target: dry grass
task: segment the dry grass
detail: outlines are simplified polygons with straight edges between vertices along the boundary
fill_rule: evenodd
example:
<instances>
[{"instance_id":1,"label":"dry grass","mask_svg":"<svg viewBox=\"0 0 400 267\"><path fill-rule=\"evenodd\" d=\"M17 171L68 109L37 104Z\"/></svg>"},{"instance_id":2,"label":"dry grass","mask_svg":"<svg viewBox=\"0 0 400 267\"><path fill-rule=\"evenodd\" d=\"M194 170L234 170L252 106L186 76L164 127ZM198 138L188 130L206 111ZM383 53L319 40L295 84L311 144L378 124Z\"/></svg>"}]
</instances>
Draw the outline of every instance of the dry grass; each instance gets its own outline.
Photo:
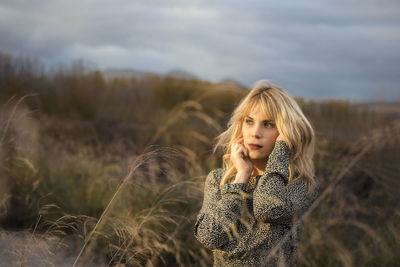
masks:
<instances>
[{"instance_id":1,"label":"dry grass","mask_svg":"<svg viewBox=\"0 0 400 267\"><path fill-rule=\"evenodd\" d=\"M19 193L25 196L25 200L20 199L24 211L32 213L24 219L35 218L31 215L37 213L28 244L20 241L3 252L10 261L21 265L33 258L43 266L52 266L61 253L65 262L75 266L88 266L99 255L106 255L100 264L111 266L127 265L132 266L209 266L213 260L210 254L192 238L192 226L202 198L203 167L195 150L182 145L175 148L155 146L146 148L142 154L132 156L121 162L125 167L116 165L104 166L96 164L91 159L93 150L82 148L73 161L66 151L57 153L63 163L47 159L47 165L35 153L29 152L30 147L19 141L24 132L32 132L32 147L38 147L37 124L25 122L33 120L23 107L16 118L3 120L3 132L2 155L6 155L4 148L15 147L12 155L14 171L23 179L14 183L11 188L25 189ZM398 205L388 208L393 214L389 217L383 218L383 205L396 199L396 195L385 195L385 186L398 185L398 181L389 175L383 174L375 179L367 197L362 198L345 186L350 183L355 170L362 167L363 162L387 153L388 148L399 147L399 122L395 120L388 125L372 130L347 147L340 155L325 152L321 147L317 155L317 160L340 157L340 161L329 171L330 175L319 177L322 184L322 190L316 202L304 216L306 225L297 260L298 266L320 266L321 262L331 265L355 266L368 264L373 266L378 263L388 266L396 261L399 235L399 218ZM173 117L157 127L150 140L156 140L171 127L188 118L199 117L218 131L218 123L206 114L201 115L201 105L197 102L186 102L172 110L169 115ZM74 193L74 199L66 201L66 195L58 194L59 199L43 194L60 187L66 192L77 192L76 183L83 188L82 195ZM16 192L5 191L2 207L5 217L10 216L10 197L16 197ZM83 211L99 201L99 197L103 198L101 211L88 216ZM71 207L81 196L86 208L76 215L66 213L68 206L70 211L80 211ZM14 238L12 232L3 232L3 240L28 240L28 235ZM128 173L121 179L101 175L105 173L122 174L124 169ZM74 174L71 168L85 176L68 182ZM368 172L371 177L382 169L370 168ZM201 143L211 142L211 138L205 135L200 138ZM378 199L374 206L366 206L369 199ZM382 224L374 223L374 217L386 219ZM19 121L31 131L19 127L13 120ZM40 206L36 209L28 203L36 200ZM10 187L10 183L5 180L4 172L1 181ZM331 146L329 140L320 146ZM47 166L51 172L41 171ZM16 108L9 114L17 114ZM90 199L98 199L93 202L86 202ZM3 171L9 169L3 164ZM47 155L56 155L49 151ZM187 109L194 111L188 114ZM394 165L392 172L397 171ZM354 239L349 238L349 232Z\"/></svg>"},{"instance_id":2,"label":"dry grass","mask_svg":"<svg viewBox=\"0 0 400 267\"><path fill-rule=\"evenodd\" d=\"M125 264L132 266L140 266L145 263L151 266L161 262L167 265L171 260L171 256L175 257L174 261L181 265L194 259L201 264L205 259L197 254L197 245L192 242L181 240L191 228L194 214L193 203L197 202L201 194L197 187L198 183L184 177L177 167L183 168L188 164L193 164L193 169L200 170L195 152L182 146L175 149L164 147L158 148L150 147L141 154L131 158L129 174L120 182L116 179L108 181L113 195L107 198L102 212L98 218L82 215L68 215L68 211L79 211L77 204L89 207L87 201L102 192L102 188L107 182L101 177L99 172L92 173L91 169L105 170L100 166L91 166L90 160L84 156L86 152L71 158L63 150L55 154L48 150L46 157L40 161L40 169L25 156L21 162L22 166L13 165L24 178L13 182L13 189L27 188L29 192L19 192L41 205L39 210L31 206L27 207L24 200L17 198L17 203L23 211L37 214L37 220L34 227L46 236L59 239L61 243L66 239L74 239L75 246L79 244L79 239L84 242L79 253L75 259L74 265L87 264L91 261L92 250L103 249L104 253L109 256L108 265ZM24 154L24 150L13 140L7 140L9 146L17 146L20 154ZM10 174L8 166L4 166L3 180ZM74 172L82 173L84 177L80 176L73 180ZM205 116L198 116L210 123L212 118ZM14 160L19 161L20 156L15 155ZM74 195L73 199L69 199L67 195ZM12 212L4 214L9 218ZM5 200L7 206L12 204ZM52 157L58 157L56 162ZM82 196L76 192L83 192ZM82 199L84 203L78 201ZM205 255L205 250L201 249Z\"/></svg>"},{"instance_id":3,"label":"dry grass","mask_svg":"<svg viewBox=\"0 0 400 267\"><path fill-rule=\"evenodd\" d=\"M97 266L211 266L213 256L197 242L193 235L193 226L202 201L205 173L221 164L217 156L210 156L213 138L225 127L230 110L243 94L240 88L231 88L224 85L203 84L197 81L186 82L169 78L167 86L162 79L152 77L141 80L118 81L115 91L107 91L109 86L98 73L80 77L79 74L58 75L53 81L61 95L42 90L39 95L17 96L2 102L0 118L0 212L2 257L11 265L23 265L34 262L39 266L89 266L95 262ZM399 261L400 215L398 190L399 186L400 125L397 114L381 113L344 101L320 103L303 101L302 106L317 130L318 137L317 152L315 159L316 173L321 183L320 196L304 217L305 223L302 241L298 250L297 266L393 266ZM98 95L110 96L110 104L106 108L110 113L98 109L96 102L91 103L89 109L79 106L90 100L90 93L97 83L101 88ZM185 89L168 98L154 99L175 91L181 84ZM137 96L140 92L140 103L130 103L124 99ZM79 89L84 85L90 88L79 96ZM59 108L56 103L60 97L66 100ZM71 91L63 90L69 86L78 86ZM138 110L143 111L143 117L137 114ZM196 88L191 96L190 87ZM150 89L145 93L138 89ZM8 86L7 92L14 92Z\"/></svg>"}]
</instances>

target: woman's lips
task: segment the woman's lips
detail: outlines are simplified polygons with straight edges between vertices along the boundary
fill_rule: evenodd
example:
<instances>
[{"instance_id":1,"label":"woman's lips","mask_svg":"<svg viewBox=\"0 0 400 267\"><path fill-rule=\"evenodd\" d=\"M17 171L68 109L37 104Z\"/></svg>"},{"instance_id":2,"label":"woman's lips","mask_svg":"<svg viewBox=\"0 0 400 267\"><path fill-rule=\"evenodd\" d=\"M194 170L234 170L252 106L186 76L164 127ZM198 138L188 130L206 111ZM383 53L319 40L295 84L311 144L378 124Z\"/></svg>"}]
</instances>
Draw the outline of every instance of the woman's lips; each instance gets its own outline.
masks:
<instances>
[{"instance_id":1,"label":"woman's lips","mask_svg":"<svg viewBox=\"0 0 400 267\"><path fill-rule=\"evenodd\" d=\"M262 146L254 144L249 144L249 147L253 150L258 150L262 148Z\"/></svg>"}]
</instances>

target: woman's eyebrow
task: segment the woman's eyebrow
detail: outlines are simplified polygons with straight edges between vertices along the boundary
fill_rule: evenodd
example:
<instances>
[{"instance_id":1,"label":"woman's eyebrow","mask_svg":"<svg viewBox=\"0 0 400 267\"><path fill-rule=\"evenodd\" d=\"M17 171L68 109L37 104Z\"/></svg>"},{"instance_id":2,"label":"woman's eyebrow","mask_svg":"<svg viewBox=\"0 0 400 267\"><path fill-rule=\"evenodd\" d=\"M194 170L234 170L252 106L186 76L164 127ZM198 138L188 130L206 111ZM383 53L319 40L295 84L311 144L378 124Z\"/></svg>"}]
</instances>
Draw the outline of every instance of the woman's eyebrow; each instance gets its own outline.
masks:
<instances>
[{"instance_id":1,"label":"woman's eyebrow","mask_svg":"<svg viewBox=\"0 0 400 267\"><path fill-rule=\"evenodd\" d=\"M265 120L262 122L273 122L273 119L269 119L271 120ZM248 119L255 120L253 118L247 115L247 116L244 117L246 118L250 118Z\"/></svg>"}]
</instances>

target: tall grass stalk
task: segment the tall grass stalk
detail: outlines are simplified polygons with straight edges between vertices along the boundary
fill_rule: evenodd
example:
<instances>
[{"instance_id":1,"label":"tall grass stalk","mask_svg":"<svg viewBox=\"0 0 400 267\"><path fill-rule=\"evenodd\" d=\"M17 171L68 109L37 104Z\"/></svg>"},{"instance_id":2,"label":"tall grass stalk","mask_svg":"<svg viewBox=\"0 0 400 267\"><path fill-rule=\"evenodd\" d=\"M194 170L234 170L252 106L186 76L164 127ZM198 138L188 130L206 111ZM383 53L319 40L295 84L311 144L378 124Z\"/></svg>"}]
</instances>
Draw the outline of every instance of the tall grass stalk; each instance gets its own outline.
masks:
<instances>
[{"instance_id":1,"label":"tall grass stalk","mask_svg":"<svg viewBox=\"0 0 400 267\"><path fill-rule=\"evenodd\" d=\"M217 130L221 129L220 125L212 118L202 111L202 106L199 102L190 100L179 103L168 113L166 121L158 127L153 135L149 140L147 144L148 145L154 144L160 137L164 133L171 127L176 123L185 119L191 116L199 118L203 121L208 125L213 126Z\"/></svg>"},{"instance_id":2,"label":"tall grass stalk","mask_svg":"<svg viewBox=\"0 0 400 267\"><path fill-rule=\"evenodd\" d=\"M151 159L160 152L163 150L157 151L156 149L155 151L151 151L144 154L139 155L135 160L132 167L129 172L122 181L113 195L94 227L90 232L83 245L73 264L73 267L75 267L79 260L85 250L85 249L91 240L97 229L103 220L103 218L107 215L113 204L115 200L127 183L133 176L138 168Z\"/></svg>"},{"instance_id":3,"label":"tall grass stalk","mask_svg":"<svg viewBox=\"0 0 400 267\"><path fill-rule=\"evenodd\" d=\"M18 108L18 107L26 98L39 95L40 94L34 93L32 94L28 94L23 96L19 98L16 104L14 105L10 115L8 117L4 126L4 129L0 129L2 130L2 134L0 140L0 145L3 144L7 131L14 116ZM6 101L6 102L3 106L1 113L3 113L8 104L12 102L12 101L15 97L15 95L14 95Z\"/></svg>"}]
</instances>

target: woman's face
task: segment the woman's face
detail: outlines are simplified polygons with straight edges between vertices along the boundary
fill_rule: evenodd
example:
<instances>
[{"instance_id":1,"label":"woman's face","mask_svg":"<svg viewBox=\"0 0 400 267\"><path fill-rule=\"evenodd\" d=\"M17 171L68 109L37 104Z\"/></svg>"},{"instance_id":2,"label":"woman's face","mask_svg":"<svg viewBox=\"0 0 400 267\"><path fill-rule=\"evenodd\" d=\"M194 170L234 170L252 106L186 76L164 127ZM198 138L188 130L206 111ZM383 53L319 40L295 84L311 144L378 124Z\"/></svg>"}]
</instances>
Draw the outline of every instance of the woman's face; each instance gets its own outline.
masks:
<instances>
[{"instance_id":1,"label":"woman's face","mask_svg":"<svg viewBox=\"0 0 400 267\"><path fill-rule=\"evenodd\" d=\"M255 106L251 112L244 119L242 126L243 144L248 150L250 159L253 160L267 159L270 154L274 148L275 142L279 134L274 121L263 114L258 106Z\"/></svg>"}]
</instances>

